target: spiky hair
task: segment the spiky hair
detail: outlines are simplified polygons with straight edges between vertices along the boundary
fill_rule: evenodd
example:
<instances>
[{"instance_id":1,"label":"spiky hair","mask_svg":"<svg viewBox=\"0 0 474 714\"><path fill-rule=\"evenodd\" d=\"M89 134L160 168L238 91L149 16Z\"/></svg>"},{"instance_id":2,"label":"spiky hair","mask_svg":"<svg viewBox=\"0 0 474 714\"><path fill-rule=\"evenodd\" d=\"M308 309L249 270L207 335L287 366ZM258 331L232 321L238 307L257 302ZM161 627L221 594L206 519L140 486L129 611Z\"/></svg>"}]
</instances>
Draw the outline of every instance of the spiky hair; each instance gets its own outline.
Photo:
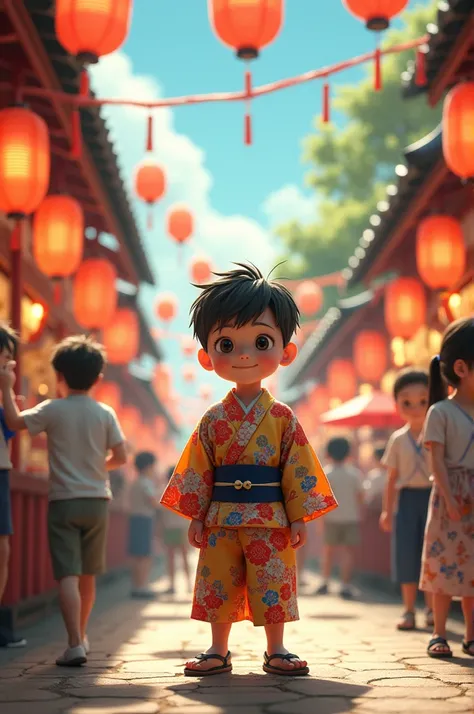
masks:
<instances>
[{"instance_id":1,"label":"spiky hair","mask_svg":"<svg viewBox=\"0 0 474 714\"><path fill-rule=\"evenodd\" d=\"M272 311L275 321L281 332L284 346L289 343L293 334L300 323L299 319L300 313L290 291L283 285L276 281L265 278L259 269L251 263L234 263L237 268L221 273L213 273L218 279L210 283L198 286L202 291L191 306L191 318L190 325L202 346L206 351L209 335L216 325L220 327L231 322L238 328L255 320L268 308Z\"/></svg>"}]
</instances>

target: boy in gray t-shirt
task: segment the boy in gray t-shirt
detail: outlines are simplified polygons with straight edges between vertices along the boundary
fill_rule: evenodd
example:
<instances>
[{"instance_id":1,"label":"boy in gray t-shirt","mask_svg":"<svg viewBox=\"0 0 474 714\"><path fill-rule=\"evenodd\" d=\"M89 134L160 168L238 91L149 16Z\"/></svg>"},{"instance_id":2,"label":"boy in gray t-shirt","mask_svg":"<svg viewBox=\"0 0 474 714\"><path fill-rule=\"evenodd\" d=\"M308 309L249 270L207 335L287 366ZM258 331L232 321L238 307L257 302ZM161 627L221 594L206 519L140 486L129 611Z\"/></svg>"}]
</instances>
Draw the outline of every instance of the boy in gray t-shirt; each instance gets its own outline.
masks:
<instances>
[{"instance_id":1,"label":"boy in gray t-shirt","mask_svg":"<svg viewBox=\"0 0 474 714\"><path fill-rule=\"evenodd\" d=\"M14 399L13 388L15 380L14 361L0 369L0 385L2 389L6 425L13 430L27 429L32 436L45 432L47 436L50 479L48 519L48 534L51 558L55 577L58 582L60 606L68 635L68 648L55 662L60 666L77 666L86 662L89 646L86 634L87 623L95 600L95 576L105 571L105 558L108 512L108 503L111 497L108 471L117 468L126 462L125 440L114 411L105 405L97 402L89 394L101 377L105 363L105 354L102 346L83 336L68 337L57 346L52 358L52 365L56 372L59 390L64 398L45 401L33 408L20 413Z\"/></svg>"}]
</instances>

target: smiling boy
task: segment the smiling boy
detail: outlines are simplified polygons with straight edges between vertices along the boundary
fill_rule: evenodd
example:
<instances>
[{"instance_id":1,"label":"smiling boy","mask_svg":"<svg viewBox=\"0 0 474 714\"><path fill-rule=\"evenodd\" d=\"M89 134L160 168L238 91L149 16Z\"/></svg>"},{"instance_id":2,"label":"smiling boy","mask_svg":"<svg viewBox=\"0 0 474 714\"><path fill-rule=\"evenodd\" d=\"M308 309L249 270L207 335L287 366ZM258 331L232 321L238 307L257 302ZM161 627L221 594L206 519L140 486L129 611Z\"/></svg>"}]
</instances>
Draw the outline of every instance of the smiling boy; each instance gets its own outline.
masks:
<instances>
[{"instance_id":1,"label":"smiling boy","mask_svg":"<svg viewBox=\"0 0 474 714\"><path fill-rule=\"evenodd\" d=\"M284 624L299 619L296 595L296 549L304 545L306 537L306 522L323 515L337 506L327 479L299 423L289 407L276 401L260 384L281 366L288 366L296 358L297 348L290 340L299 322L299 312L289 291L278 282L266 280L254 265L237 264L237 269L216 275L219 279L205 286L191 308L191 325L202 346L198 355L201 366L236 385L225 398L207 410L187 444L161 500L162 504L190 520L189 541L200 553L191 618L211 623L212 647L185 665L187 676L204 676L232 671L228 642L232 624L247 619L265 628L267 643L263 666L266 672L283 675L304 675L310 671L305 662L284 647Z\"/></svg>"}]
</instances>

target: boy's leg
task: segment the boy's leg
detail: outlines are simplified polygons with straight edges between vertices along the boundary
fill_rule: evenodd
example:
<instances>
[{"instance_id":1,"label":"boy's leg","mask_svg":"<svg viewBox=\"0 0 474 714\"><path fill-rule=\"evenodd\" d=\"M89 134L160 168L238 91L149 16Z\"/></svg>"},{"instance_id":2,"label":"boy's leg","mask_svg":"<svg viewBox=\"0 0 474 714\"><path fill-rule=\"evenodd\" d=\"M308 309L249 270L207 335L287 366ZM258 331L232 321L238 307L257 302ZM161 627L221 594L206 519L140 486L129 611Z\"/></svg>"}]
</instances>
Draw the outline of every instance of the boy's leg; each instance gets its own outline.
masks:
<instances>
[{"instance_id":1,"label":"boy's leg","mask_svg":"<svg viewBox=\"0 0 474 714\"><path fill-rule=\"evenodd\" d=\"M229 638L232 626L232 623L211 623L212 639L211 647L207 649L205 654L216 654L225 657L229 651ZM203 661L193 660L186 663L186 668L198 671L204 671L213 668L222 664L222 660L211 658ZM232 663L230 655L228 659L228 664Z\"/></svg>"},{"instance_id":2,"label":"boy's leg","mask_svg":"<svg viewBox=\"0 0 474 714\"><path fill-rule=\"evenodd\" d=\"M273 654L289 654L289 652L284 645L284 629L285 623L277 623L279 624L265 625L265 630L267 642L267 653L270 657ZM307 667L307 662L296 657L290 660L276 658L272 660L270 664L277 667L290 670L301 669Z\"/></svg>"},{"instance_id":3,"label":"boy's leg","mask_svg":"<svg viewBox=\"0 0 474 714\"><path fill-rule=\"evenodd\" d=\"M346 545L342 547L341 570L341 578L343 586L345 587L349 586L352 580L355 558L355 551L354 546L350 545Z\"/></svg>"},{"instance_id":4,"label":"boy's leg","mask_svg":"<svg viewBox=\"0 0 474 714\"><path fill-rule=\"evenodd\" d=\"M80 628L81 640L84 641L87 633L87 624L95 602L96 592L96 580L94 575L81 575L79 581L79 587L81 603L80 620Z\"/></svg>"},{"instance_id":5,"label":"boy's leg","mask_svg":"<svg viewBox=\"0 0 474 714\"><path fill-rule=\"evenodd\" d=\"M167 545L166 547L167 565L169 585L169 590L174 592L175 588L175 549L172 545Z\"/></svg>"},{"instance_id":6,"label":"boy's leg","mask_svg":"<svg viewBox=\"0 0 474 714\"><path fill-rule=\"evenodd\" d=\"M8 568L10 553L10 537L7 535L0 535L0 601L1 603L5 589L8 577Z\"/></svg>"},{"instance_id":7,"label":"boy's leg","mask_svg":"<svg viewBox=\"0 0 474 714\"><path fill-rule=\"evenodd\" d=\"M81 629L80 625L81 615L81 598L79 590L79 576L65 576L59 582L59 603L62 615L68 635L68 644L70 648L75 648L82 644Z\"/></svg>"}]
</instances>

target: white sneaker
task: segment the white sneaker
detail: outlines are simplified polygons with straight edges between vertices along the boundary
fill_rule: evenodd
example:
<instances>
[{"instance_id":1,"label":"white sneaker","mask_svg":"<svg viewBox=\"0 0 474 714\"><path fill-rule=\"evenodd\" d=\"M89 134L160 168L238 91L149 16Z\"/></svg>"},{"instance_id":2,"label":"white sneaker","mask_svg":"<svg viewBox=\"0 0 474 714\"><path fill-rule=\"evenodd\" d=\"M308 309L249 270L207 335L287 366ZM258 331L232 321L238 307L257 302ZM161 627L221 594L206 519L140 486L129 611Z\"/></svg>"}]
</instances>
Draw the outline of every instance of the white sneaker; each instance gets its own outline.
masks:
<instances>
[{"instance_id":1,"label":"white sneaker","mask_svg":"<svg viewBox=\"0 0 474 714\"><path fill-rule=\"evenodd\" d=\"M90 652L90 645L87 634L86 636L85 634L83 641L83 646L86 654L87 656Z\"/></svg>"},{"instance_id":2,"label":"white sneaker","mask_svg":"<svg viewBox=\"0 0 474 714\"><path fill-rule=\"evenodd\" d=\"M83 665L87 662L86 652L83 645L80 645L76 647L70 647L66 649L62 656L59 657L56 661L56 665L60 666L69 667L75 667Z\"/></svg>"}]
</instances>

